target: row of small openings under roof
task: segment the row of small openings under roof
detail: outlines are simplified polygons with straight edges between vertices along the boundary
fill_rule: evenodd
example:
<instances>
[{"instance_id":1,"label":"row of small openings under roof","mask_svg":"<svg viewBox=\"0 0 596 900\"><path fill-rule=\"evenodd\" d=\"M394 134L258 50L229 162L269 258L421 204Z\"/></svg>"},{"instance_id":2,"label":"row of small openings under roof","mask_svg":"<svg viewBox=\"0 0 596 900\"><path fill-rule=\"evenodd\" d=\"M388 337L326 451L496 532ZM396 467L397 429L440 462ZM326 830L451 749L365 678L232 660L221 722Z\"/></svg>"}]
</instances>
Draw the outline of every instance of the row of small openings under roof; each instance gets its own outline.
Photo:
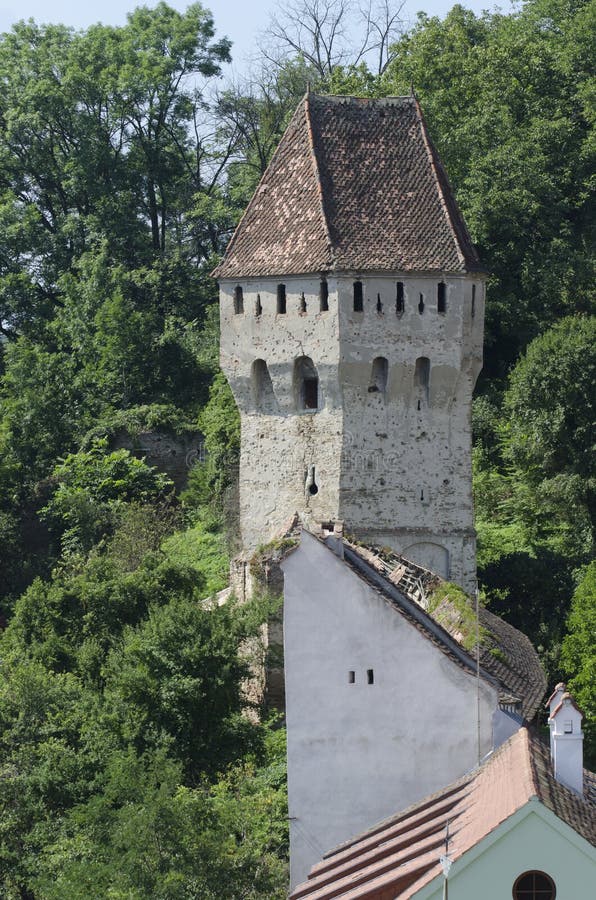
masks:
<instances>
[{"instance_id":1,"label":"row of small openings under roof","mask_svg":"<svg viewBox=\"0 0 596 900\"><path fill-rule=\"evenodd\" d=\"M443 282L438 282L436 293L436 309L439 314L445 315L447 311L447 285ZM353 284L353 312L364 312L364 298L363 283L356 280ZM401 316L405 311L405 302L406 296L403 282L397 282L394 306L396 315ZM285 284L279 284L277 288L276 303L276 314L287 314L287 297ZM319 295L319 312L326 312L329 308L329 301L328 282L323 280L320 284ZM238 315L244 313L244 298L242 286L237 285L234 291L234 313ZM420 291L417 306L419 314L424 314L426 303L424 294ZM304 315L307 311L307 303L303 291L299 299L299 312ZM377 293L376 310L378 314L383 314L385 305L379 292ZM259 317L263 311L260 294L257 294L255 305L255 316ZM476 291L476 285L472 285L471 317L475 317Z\"/></svg>"}]
</instances>

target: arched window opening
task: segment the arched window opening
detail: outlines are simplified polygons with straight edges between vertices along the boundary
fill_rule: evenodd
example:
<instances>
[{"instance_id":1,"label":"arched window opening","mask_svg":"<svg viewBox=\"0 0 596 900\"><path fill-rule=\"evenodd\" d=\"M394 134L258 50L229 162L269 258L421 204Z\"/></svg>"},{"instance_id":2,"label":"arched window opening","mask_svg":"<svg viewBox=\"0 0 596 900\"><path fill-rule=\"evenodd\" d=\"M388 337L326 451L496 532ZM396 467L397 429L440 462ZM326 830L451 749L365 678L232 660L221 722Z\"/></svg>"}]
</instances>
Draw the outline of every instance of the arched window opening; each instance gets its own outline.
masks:
<instances>
[{"instance_id":1,"label":"arched window opening","mask_svg":"<svg viewBox=\"0 0 596 900\"><path fill-rule=\"evenodd\" d=\"M375 392L385 393L388 379L388 360L382 357L378 357L373 360L371 376L371 381L368 390L369 393L377 393Z\"/></svg>"},{"instance_id":2,"label":"arched window opening","mask_svg":"<svg viewBox=\"0 0 596 900\"><path fill-rule=\"evenodd\" d=\"M319 407L319 381L317 371L311 359L307 357L301 357L295 361L294 380L294 385L296 405L298 411L306 411L311 410L316 411Z\"/></svg>"},{"instance_id":3,"label":"arched window opening","mask_svg":"<svg viewBox=\"0 0 596 900\"><path fill-rule=\"evenodd\" d=\"M286 288L285 284L279 284L277 287L277 314L286 314Z\"/></svg>"},{"instance_id":4,"label":"arched window opening","mask_svg":"<svg viewBox=\"0 0 596 900\"><path fill-rule=\"evenodd\" d=\"M396 315L399 316L403 315L405 307L404 288L403 282L397 282L396 289Z\"/></svg>"},{"instance_id":5,"label":"arched window opening","mask_svg":"<svg viewBox=\"0 0 596 900\"><path fill-rule=\"evenodd\" d=\"M437 310L439 314L445 314L447 307L447 287L444 282L440 282L437 286Z\"/></svg>"},{"instance_id":6,"label":"arched window opening","mask_svg":"<svg viewBox=\"0 0 596 900\"><path fill-rule=\"evenodd\" d=\"M329 307L328 302L328 282L325 280L321 280L319 293L320 307L320 312L328 311Z\"/></svg>"},{"instance_id":7,"label":"arched window opening","mask_svg":"<svg viewBox=\"0 0 596 900\"><path fill-rule=\"evenodd\" d=\"M300 314L306 314L307 310L307 306L304 292L302 292L300 296L299 309Z\"/></svg>"},{"instance_id":8,"label":"arched window opening","mask_svg":"<svg viewBox=\"0 0 596 900\"><path fill-rule=\"evenodd\" d=\"M476 295L476 286L474 283L472 286L471 313L471 318L475 317Z\"/></svg>"},{"instance_id":9,"label":"arched window opening","mask_svg":"<svg viewBox=\"0 0 596 900\"><path fill-rule=\"evenodd\" d=\"M419 294L419 299L418 310L420 314L423 314L424 310L424 297L422 293Z\"/></svg>"},{"instance_id":10,"label":"arched window opening","mask_svg":"<svg viewBox=\"0 0 596 900\"><path fill-rule=\"evenodd\" d=\"M255 316L258 317L262 315L262 310L263 312L261 300L260 293L257 293L256 301L255 306Z\"/></svg>"},{"instance_id":11,"label":"arched window opening","mask_svg":"<svg viewBox=\"0 0 596 900\"><path fill-rule=\"evenodd\" d=\"M512 894L514 900L555 900L556 896L556 887L553 880L546 873L539 871L529 871L519 876L514 883Z\"/></svg>"},{"instance_id":12,"label":"arched window opening","mask_svg":"<svg viewBox=\"0 0 596 900\"><path fill-rule=\"evenodd\" d=\"M243 293L243 288L240 286L236 286L234 292L234 314L241 314L244 312Z\"/></svg>"},{"instance_id":13,"label":"arched window opening","mask_svg":"<svg viewBox=\"0 0 596 900\"><path fill-rule=\"evenodd\" d=\"M353 285L353 308L354 312L363 312L363 287L362 282L356 281Z\"/></svg>"},{"instance_id":14,"label":"arched window opening","mask_svg":"<svg viewBox=\"0 0 596 900\"><path fill-rule=\"evenodd\" d=\"M428 401L429 397L430 375L430 360L425 357L421 357L416 360L414 381L416 390L418 395L418 407L420 410L420 400Z\"/></svg>"},{"instance_id":15,"label":"arched window opening","mask_svg":"<svg viewBox=\"0 0 596 900\"><path fill-rule=\"evenodd\" d=\"M254 403L256 408L263 411L271 411L275 404L275 397L271 378L267 364L264 359L255 359L252 365L251 377Z\"/></svg>"},{"instance_id":16,"label":"arched window opening","mask_svg":"<svg viewBox=\"0 0 596 900\"><path fill-rule=\"evenodd\" d=\"M376 310L379 315L383 315L383 304L382 302L380 293L378 293L377 296Z\"/></svg>"}]
</instances>

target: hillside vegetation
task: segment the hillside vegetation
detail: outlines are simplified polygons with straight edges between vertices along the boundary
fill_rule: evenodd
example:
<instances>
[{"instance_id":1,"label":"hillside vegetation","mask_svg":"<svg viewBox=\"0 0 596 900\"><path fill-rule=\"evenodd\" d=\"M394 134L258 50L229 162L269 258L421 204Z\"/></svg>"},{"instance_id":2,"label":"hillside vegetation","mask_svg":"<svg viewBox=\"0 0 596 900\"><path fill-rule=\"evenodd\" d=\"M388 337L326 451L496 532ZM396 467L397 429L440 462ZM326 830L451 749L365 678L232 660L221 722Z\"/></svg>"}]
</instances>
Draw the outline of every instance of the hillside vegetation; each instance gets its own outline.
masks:
<instances>
[{"instance_id":1,"label":"hillside vegetation","mask_svg":"<svg viewBox=\"0 0 596 900\"><path fill-rule=\"evenodd\" d=\"M474 410L474 458L480 582L490 608L527 633L538 647L551 681L568 679L587 717L587 752L596 763L596 688L594 530L596 510L594 455L596 340L590 194L594 167L593 1L529 0L515 14L474 14L456 5L444 20L421 16L414 27L384 42L378 65L368 67L348 45L322 62L308 43L293 42L269 52L252 81L227 88L220 77L231 50L199 3L179 14L164 3L134 11L124 27L93 26L82 32L24 21L0 37L0 379L0 895L8 900L282 899L286 892L287 838L283 729L242 715L246 653L269 609L263 601L240 608L232 600L218 607L203 601L223 586L234 543L239 418L217 363L217 287L209 276L308 81L315 90L382 96L416 91L482 260L489 270L485 365ZM192 468L182 494L135 449L135 434L159 431L172 435L201 433L209 456ZM131 435L131 448L115 445L114 435Z\"/></svg>"}]
</instances>

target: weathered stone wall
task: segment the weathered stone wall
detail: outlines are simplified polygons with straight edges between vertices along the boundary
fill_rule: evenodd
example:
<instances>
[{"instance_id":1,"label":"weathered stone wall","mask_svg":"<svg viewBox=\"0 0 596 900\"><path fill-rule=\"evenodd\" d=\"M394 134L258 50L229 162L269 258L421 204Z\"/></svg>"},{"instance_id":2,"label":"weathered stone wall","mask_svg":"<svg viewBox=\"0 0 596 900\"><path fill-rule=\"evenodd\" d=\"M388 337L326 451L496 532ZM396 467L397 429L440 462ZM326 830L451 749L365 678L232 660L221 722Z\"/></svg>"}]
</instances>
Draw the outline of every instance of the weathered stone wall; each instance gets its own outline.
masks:
<instances>
[{"instance_id":1,"label":"weathered stone wall","mask_svg":"<svg viewBox=\"0 0 596 900\"><path fill-rule=\"evenodd\" d=\"M241 411L240 524L243 546L248 552L271 538L291 513L297 510L306 522L342 519L353 535L389 546L471 590L475 580L475 546L471 484L470 416L472 391L481 365L484 299L483 280L469 276L445 276L445 312L438 310L438 277L388 276L360 278L363 286L363 312L354 312L352 275L328 280L328 311L320 310L319 279L311 276L286 278L286 313L277 313L277 281L249 279L242 283L242 312L238 312L237 283L221 283L221 362ZM312 361L319 378L318 410L302 410L295 361L305 357ZM403 284L403 306L397 302L397 281Z\"/></svg>"},{"instance_id":2,"label":"weathered stone wall","mask_svg":"<svg viewBox=\"0 0 596 900\"><path fill-rule=\"evenodd\" d=\"M178 435L163 431L148 431L133 435L122 429L114 434L110 441L112 449L128 449L137 456L145 458L147 465L155 467L169 476L178 491L185 488L190 470L197 460L201 460L204 452L202 435L198 432Z\"/></svg>"}]
</instances>

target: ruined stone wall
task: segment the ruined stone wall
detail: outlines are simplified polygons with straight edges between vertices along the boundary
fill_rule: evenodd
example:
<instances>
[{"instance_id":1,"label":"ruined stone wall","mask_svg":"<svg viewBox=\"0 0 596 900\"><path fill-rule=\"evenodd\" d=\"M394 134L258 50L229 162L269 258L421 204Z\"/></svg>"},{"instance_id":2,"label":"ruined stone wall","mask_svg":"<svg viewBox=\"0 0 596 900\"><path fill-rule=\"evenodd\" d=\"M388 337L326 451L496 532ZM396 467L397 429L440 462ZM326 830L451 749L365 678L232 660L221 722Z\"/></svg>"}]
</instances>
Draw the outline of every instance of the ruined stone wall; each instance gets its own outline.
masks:
<instances>
[{"instance_id":1,"label":"ruined stone wall","mask_svg":"<svg viewBox=\"0 0 596 900\"><path fill-rule=\"evenodd\" d=\"M311 276L285 278L285 312L278 312L277 280L248 279L241 284L221 282L221 362L241 412L240 523L243 547L248 551L269 540L295 510L307 523L343 519L347 531L360 538L388 545L471 591L475 576L475 547L471 485L471 395L481 365L484 299L483 280L469 276L430 277L362 277L362 311L354 312L354 275L328 279L328 311L321 311L320 280ZM311 360L319 379L318 409L302 409L296 360ZM445 284L439 304L439 281ZM403 286L402 298L398 297L398 280ZM242 287L241 303L236 288Z\"/></svg>"}]
</instances>

